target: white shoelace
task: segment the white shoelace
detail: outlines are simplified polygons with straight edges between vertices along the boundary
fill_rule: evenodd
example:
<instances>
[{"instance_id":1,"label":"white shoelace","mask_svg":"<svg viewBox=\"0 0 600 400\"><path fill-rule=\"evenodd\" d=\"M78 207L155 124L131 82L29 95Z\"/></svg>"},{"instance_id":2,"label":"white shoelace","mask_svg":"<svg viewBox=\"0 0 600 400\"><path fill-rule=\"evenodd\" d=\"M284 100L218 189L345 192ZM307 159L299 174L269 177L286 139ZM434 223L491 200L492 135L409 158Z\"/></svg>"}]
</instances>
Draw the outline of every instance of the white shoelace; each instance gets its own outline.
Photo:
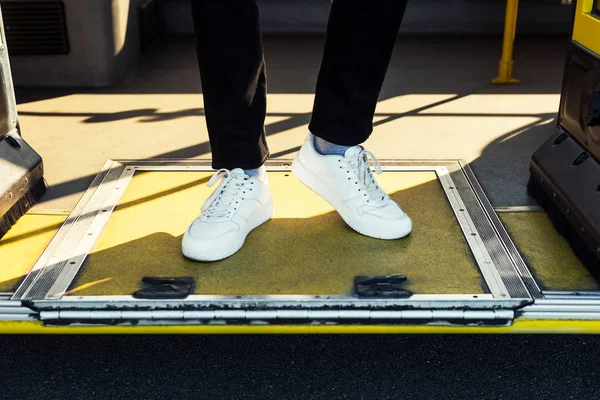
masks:
<instances>
[{"instance_id":1,"label":"white shoelace","mask_svg":"<svg viewBox=\"0 0 600 400\"><path fill-rule=\"evenodd\" d=\"M208 219L215 220L219 219L221 220L230 218L232 214L241 204L247 191L251 191L254 189L245 187L249 180L246 175L239 173L232 173L232 171L225 169L220 169L212 176L208 183L209 188L222 179L221 184L205 202L202 207L203 216ZM254 183L250 181L252 186Z\"/></svg>"},{"instance_id":2,"label":"white shoelace","mask_svg":"<svg viewBox=\"0 0 600 400\"><path fill-rule=\"evenodd\" d=\"M375 171L378 175L382 173L382 169L381 165L373 154L363 148L356 156L346 158L350 167L355 173L358 179L358 183L360 183L366 192L365 194L370 198L366 201L373 207L382 207L387 205L389 197L387 195L378 185L373 176L369 160L370 159L375 167Z\"/></svg>"}]
</instances>

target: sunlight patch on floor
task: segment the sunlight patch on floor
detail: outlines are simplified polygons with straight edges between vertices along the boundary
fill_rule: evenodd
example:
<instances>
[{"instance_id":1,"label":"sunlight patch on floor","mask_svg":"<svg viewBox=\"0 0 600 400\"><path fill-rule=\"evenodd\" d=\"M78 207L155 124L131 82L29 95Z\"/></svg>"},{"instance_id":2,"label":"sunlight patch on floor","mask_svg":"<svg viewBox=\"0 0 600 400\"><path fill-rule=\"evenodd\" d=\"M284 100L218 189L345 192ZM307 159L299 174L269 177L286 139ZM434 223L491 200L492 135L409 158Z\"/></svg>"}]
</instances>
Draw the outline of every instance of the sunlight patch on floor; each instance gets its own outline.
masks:
<instances>
[{"instance_id":1,"label":"sunlight patch on floor","mask_svg":"<svg viewBox=\"0 0 600 400\"><path fill-rule=\"evenodd\" d=\"M0 241L0 292L13 290L23 276L29 272L60 226L67 217L63 215L25 215L18 221Z\"/></svg>"},{"instance_id":2,"label":"sunlight patch on floor","mask_svg":"<svg viewBox=\"0 0 600 400\"><path fill-rule=\"evenodd\" d=\"M524 115L556 113L558 109L560 98L560 94L472 94L465 97L454 100L428 109L421 112L423 114L433 113L434 114L484 114L488 115L501 114Z\"/></svg>"}]
</instances>

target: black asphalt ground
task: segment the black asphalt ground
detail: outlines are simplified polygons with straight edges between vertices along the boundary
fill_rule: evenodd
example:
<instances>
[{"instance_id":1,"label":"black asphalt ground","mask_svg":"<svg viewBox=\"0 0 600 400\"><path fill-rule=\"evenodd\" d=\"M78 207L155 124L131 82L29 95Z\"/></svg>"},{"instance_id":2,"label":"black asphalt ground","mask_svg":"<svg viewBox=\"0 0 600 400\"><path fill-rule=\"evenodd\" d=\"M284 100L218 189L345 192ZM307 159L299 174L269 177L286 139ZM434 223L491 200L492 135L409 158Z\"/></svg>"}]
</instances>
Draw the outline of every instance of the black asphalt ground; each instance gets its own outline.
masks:
<instances>
[{"instance_id":1,"label":"black asphalt ground","mask_svg":"<svg viewBox=\"0 0 600 400\"><path fill-rule=\"evenodd\" d=\"M412 335L406 336L1 336L0 344L3 351L0 399L312 399L600 399L600 337L543 335L537 336L466 335L462 336Z\"/></svg>"}]
</instances>

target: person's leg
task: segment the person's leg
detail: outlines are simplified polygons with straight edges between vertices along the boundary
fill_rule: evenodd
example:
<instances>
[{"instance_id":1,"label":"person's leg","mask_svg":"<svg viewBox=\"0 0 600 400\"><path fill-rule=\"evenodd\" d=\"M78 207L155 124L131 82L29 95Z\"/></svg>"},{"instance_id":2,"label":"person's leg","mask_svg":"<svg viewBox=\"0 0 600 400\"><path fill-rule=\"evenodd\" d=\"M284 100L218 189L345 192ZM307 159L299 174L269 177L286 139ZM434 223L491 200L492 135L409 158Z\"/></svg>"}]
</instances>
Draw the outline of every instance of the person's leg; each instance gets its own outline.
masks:
<instances>
[{"instance_id":1,"label":"person's leg","mask_svg":"<svg viewBox=\"0 0 600 400\"><path fill-rule=\"evenodd\" d=\"M249 232L265 222L272 217L274 208L272 198L263 164L268 155L264 127L266 108L266 79L258 12L257 0L192 0L192 9L197 40L197 50L204 97L204 105L213 158L213 168L220 169L209 182L209 186L220 183L202 206L202 214L192 222L182 238L182 251L184 256L197 261L217 261L231 256L242 247Z\"/></svg>"},{"instance_id":2,"label":"person's leg","mask_svg":"<svg viewBox=\"0 0 600 400\"><path fill-rule=\"evenodd\" d=\"M317 137L338 145L353 146L364 142L373 131L373 116L405 9L407 0L372 0L368 2L352 0L334 0L331 8L324 54L316 88L315 102L309 130Z\"/></svg>"},{"instance_id":3,"label":"person's leg","mask_svg":"<svg viewBox=\"0 0 600 400\"><path fill-rule=\"evenodd\" d=\"M381 168L373 155L360 146L371 134L374 112L398 32L407 0L371 0L367 2L351 0L334 0L332 5L323 60L318 80L312 118L309 128L310 132L294 161L292 168L296 177L333 206L348 225L363 235L384 239L397 239L407 236L412 230L412 222L397 203L390 198L376 182L369 164L369 158L375 164L377 173L382 173Z\"/></svg>"},{"instance_id":4,"label":"person's leg","mask_svg":"<svg viewBox=\"0 0 600 400\"><path fill-rule=\"evenodd\" d=\"M203 91L205 112L212 153L213 168L240 168L248 170L261 167L269 154L265 136L264 123L266 112L266 76L260 27L258 6L256 0L192 0L192 12L197 43L197 52Z\"/></svg>"}]
</instances>

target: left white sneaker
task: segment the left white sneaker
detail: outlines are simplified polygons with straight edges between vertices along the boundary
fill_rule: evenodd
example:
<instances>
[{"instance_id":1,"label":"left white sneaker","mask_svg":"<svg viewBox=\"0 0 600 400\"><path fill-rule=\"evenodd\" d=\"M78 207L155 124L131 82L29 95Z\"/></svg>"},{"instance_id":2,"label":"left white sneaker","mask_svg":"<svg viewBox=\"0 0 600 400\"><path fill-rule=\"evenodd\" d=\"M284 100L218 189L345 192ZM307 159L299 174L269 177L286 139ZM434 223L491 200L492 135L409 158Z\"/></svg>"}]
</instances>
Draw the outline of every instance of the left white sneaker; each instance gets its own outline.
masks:
<instances>
[{"instance_id":1,"label":"left white sneaker","mask_svg":"<svg viewBox=\"0 0 600 400\"><path fill-rule=\"evenodd\" d=\"M222 260L232 255L242 248L247 236L250 232L270 219L274 211L273 201L267 178L263 181L246 175L242 169L236 168L232 170L221 169L215 173L209 182L209 188L220 181L220 185L206 201L202 207L202 214L192 222L184 234L182 242L182 251L184 256L193 260L207 262Z\"/></svg>"},{"instance_id":2,"label":"left white sneaker","mask_svg":"<svg viewBox=\"0 0 600 400\"><path fill-rule=\"evenodd\" d=\"M397 239L407 236L412 231L412 222L397 203L390 198L377 184L371 170L369 159L373 161L377 174L382 174L381 166L374 156L361 146L355 146L348 149L344 156L334 155L322 155L315 150L314 143L314 136L310 133L293 162L292 171L298 179L333 206L348 225L356 231L364 235L381 239Z\"/></svg>"}]
</instances>

